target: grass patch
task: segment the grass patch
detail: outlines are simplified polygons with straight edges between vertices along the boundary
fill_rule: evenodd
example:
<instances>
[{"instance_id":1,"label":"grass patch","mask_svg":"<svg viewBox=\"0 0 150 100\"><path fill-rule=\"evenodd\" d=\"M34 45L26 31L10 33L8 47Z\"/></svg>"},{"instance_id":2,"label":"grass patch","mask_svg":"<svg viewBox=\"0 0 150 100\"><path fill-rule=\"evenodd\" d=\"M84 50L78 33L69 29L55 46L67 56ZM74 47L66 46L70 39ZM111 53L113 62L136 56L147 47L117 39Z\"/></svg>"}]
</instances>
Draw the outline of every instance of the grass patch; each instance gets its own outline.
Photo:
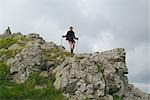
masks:
<instances>
[{"instance_id":1,"label":"grass patch","mask_svg":"<svg viewBox=\"0 0 150 100\"><path fill-rule=\"evenodd\" d=\"M5 63L1 61L0 62L0 80L3 80L7 79L8 77L9 70ZM1 81L0 82L1 84Z\"/></svg>"},{"instance_id":2,"label":"grass patch","mask_svg":"<svg viewBox=\"0 0 150 100\"><path fill-rule=\"evenodd\" d=\"M69 52L63 51L56 48L52 48L51 50L43 50L43 56L46 61L52 61L56 64L54 65L57 65L63 61L66 57L71 57L75 54L73 54Z\"/></svg>"},{"instance_id":3,"label":"grass patch","mask_svg":"<svg viewBox=\"0 0 150 100\"><path fill-rule=\"evenodd\" d=\"M0 49L5 48L5 49L9 48L12 44L14 44L18 42L18 40L27 41L31 40L26 36L22 35L19 36L11 36L3 38L0 39Z\"/></svg>"},{"instance_id":4,"label":"grass patch","mask_svg":"<svg viewBox=\"0 0 150 100\"><path fill-rule=\"evenodd\" d=\"M10 50L0 51L0 56L5 55L6 58L8 59L15 56L16 54L20 53L23 48L18 48L16 49Z\"/></svg>"},{"instance_id":5,"label":"grass patch","mask_svg":"<svg viewBox=\"0 0 150 100\"><path fill-rule=\"evenodd\" d=\"M0 39L0 49L5 48L6 49L13 44L17 42L17 39L11 38L2 38L4 39Z\"/></svg>"},{"instance_id":6,"label":"grass patch","mask_svg":"<svg viewBox=\"0 0 150 100\"><path fill-rule=\"evenodd\" d=\"M26 83L20 84L16 84L15 82L11 82L9 77L10 77L9 73L9 69L8 68L4 62L0 61L0 100L27 100L25 99L34 100L64 100L62 93L54 88L53 83L55 79L54 75L49 76L49 78L44 78L40 76L38 72L32 73L27 81L24 82ZM39 89L34 88L38 85L39 86L45 85L46 87L47 88Z\"/></svg>"},{"instance_id":7,"label":"grass patch","mask_svg":"<svg viewBox=\"0 0 150 100\"><path fill-rule=\"evenodd\" d=\"M26 42L30 40L28 37L21 35L18 36L14 37L16 36L12 36L0 39L0 49L4 48L4 50L0 50L0 56L4 56L5 59L8 59L15 56L16 54L20 53L22 49L28 47L24 44L25 45L20 45L20 47L12 49L8 49L10 46L16 43L19 45L19 44L18 40L22 40L22 41Z\"/></svg>"}]
</instances>

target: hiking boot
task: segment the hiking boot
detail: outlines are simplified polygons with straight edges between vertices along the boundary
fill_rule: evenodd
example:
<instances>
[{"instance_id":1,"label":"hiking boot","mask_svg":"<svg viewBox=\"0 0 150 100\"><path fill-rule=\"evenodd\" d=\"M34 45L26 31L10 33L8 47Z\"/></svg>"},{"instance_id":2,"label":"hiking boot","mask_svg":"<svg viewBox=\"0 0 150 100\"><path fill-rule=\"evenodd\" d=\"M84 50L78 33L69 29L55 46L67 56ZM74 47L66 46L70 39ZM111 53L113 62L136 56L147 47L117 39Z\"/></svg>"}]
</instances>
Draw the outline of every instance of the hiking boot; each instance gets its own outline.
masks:
<instances>
[{"instance_id":1,"label":"hiking boot","mask_svg":"<svg viewBox=\"0 0 150 100\"><path fill-rule=\"evenodd\" d=\"M71 49L71 53L73 53L73 49Z\"/></svg>"}]
</instances>

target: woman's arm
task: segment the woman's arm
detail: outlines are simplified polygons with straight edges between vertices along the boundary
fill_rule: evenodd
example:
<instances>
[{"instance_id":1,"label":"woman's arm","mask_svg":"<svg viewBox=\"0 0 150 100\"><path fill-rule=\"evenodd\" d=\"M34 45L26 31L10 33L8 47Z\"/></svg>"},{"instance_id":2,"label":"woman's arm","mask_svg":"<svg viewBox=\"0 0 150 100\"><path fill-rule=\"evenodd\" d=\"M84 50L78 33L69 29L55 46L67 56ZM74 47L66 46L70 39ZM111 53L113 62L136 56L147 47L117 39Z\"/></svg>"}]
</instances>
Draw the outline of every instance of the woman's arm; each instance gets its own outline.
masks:
<instances>
[{"instance_id":1,"label":"woman's arm","mask_svg":"<svg viewBox=\"0 0 150 100\"><path fill-rule=\"evenodd\" d=\"M63 39L65 37L67 37L68 33L68 31L66 35L62 35Z\"/></svg>"},{"instance_id":2,"label":"woman's arm","mask_svg":"<svg viewBox=\"0 0 150 100\"><path fill-rule=\"evenodd\" d=\"M74 38L77 40L79 39L75 36L75 32L74 34Z\"/></svg>"}]
</instances>

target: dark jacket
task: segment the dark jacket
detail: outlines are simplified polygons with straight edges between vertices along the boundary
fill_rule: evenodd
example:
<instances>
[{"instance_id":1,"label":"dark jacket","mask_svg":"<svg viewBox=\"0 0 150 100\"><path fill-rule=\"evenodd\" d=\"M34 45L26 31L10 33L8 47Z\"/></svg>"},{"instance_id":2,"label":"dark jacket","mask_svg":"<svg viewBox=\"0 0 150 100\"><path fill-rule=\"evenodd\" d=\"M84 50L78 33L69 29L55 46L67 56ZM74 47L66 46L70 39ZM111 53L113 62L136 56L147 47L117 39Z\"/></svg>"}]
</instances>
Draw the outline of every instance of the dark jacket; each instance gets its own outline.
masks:
<instances>
[{"instance_id":1,"label":"dark jacket","mask_svg":"<svg viewBox=\"0 0 150 100\"><path fill-rule=\"evenodd\" d=\"M68 31L66 35L63 37L66 37L66 40L73 41L75 40L73 39L79 39L77 38L76 38L74 32L72 31Z\"/></svg>"}]
</instances>

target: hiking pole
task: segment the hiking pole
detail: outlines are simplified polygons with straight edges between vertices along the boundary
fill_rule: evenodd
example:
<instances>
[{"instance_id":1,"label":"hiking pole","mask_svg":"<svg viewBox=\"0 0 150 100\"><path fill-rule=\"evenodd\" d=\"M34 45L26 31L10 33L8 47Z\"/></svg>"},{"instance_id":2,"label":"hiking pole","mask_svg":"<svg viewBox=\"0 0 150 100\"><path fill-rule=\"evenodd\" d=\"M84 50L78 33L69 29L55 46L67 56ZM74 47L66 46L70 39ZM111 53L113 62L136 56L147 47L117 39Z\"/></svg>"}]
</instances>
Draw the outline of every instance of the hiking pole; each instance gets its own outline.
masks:
<instances>
[{"instance_id":1,"label":"hiking pole","mask_svg":"<svg viewBox=\"0 0 150 100\"><path fill-rule=\"evenodd\" d=\"M78 41L77 39L76 51L77 53L78 49Z\"/></svg>"}]
</instances>

